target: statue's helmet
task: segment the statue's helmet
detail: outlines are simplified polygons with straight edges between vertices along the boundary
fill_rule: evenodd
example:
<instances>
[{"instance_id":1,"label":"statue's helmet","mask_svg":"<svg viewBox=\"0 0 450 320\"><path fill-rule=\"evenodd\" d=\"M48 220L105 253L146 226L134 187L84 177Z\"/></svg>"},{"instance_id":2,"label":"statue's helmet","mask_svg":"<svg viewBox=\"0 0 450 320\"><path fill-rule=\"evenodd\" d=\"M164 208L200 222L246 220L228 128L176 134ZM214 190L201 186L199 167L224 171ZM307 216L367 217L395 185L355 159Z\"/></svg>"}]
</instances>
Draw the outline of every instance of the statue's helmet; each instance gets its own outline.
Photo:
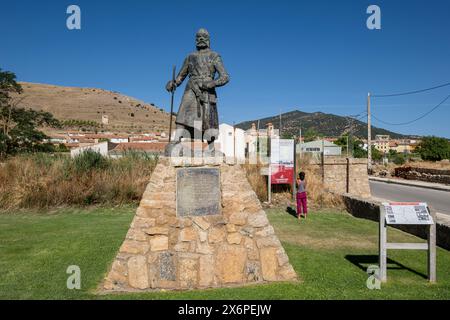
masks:
<instances>
[{"instance_id":1,"label":"statue's helmet","mask_svg":"<svg viewBox=\"0 0 450 320\"><path fill-rule=\"evenodd\" d=\"M206 29L202 28L201 28L197 31L196 36L196 45L197 49L208 48L210 47L210 37L209 33Z\"/></svg>"}]
</instances>

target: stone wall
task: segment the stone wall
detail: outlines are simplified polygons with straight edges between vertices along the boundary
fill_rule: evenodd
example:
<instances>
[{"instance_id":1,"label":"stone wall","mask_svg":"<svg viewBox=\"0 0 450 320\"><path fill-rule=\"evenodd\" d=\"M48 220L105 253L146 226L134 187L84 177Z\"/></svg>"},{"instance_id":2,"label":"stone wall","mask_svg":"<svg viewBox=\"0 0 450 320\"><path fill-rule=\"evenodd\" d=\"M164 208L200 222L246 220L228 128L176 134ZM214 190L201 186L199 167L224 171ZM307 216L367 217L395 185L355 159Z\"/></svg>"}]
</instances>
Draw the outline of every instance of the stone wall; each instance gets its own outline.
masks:
<instances>
[{"instance_id":1,"label":"stone wall","mask_svg":"<svg viewBox=\"0 0 450 320\"><path fill-rule=\"evenodd\" d=\"M346 158L336 157L325 157L323 161L317 160L311 164L317 167L314 171L322 176L326 188L330 191L340 194L348 193L362 197L367 198L371 196L367 170L367 159Z\"/></svg>"},{"instance_id":2,"label":"stone wall","mask_svg":"<svg viewBox=\"0 0 450 320\"><path fill-rule=\"evenodd\" d=\"M450 185L450 170L431 169L427 168L405 167L399 167L394 169L394 176L402 178L409 180L416 180L435 183L440 183Z\"/></svg>"},{"instance_id":3,"label":"stone wall","mask_svg":"<svg viewBox=\"0 0 450 320\"><path fill-rule=\"evenodd\" d=\"M177 167L170 163L168 159L162 158L155 169L123 243L102 286L104 291L133 291L159 289L189 289L215 287L274 281L296 280L297 276L283 248L267 218L256 195L247 181L244 170L238 165L221 164L202 166L207 167L214 166L220 168L222 203L222 214L191 217L178 217L176 213L176 173Z\"/></svg>"},{"instance_id":4,"label":"stone wall","mask_svg":"<svg viewBox=\"0 0 450 320\"><path fill-rule=\"evenodd\" d=\"M356 217L371 220L379 223L379 212L381 203L376 201L361 198L348 194L343 196L345 206L349 213ZM450 250L450 220L444 215L440 214L436 214L435 220L437 220L436 227L436 244L441 247ZM414 225L391 225L393 227L417 236L423 239L427 239L426 227Z\"/></svg>"}]
</instances>

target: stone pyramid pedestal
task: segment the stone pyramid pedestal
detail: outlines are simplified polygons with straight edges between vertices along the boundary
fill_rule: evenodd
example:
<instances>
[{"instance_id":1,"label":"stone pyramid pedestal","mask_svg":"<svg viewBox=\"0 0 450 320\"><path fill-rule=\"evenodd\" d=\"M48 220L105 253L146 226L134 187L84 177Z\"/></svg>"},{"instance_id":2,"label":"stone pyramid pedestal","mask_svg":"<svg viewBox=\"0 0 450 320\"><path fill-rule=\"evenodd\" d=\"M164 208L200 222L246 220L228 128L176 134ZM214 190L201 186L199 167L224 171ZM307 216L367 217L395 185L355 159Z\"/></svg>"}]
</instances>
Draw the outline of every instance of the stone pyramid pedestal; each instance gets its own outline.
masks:
<instances>
[{"instance_id":1,"label":"stone pyramid pedestal","mask_svg":"<svg viewBox=\"0 0 450 320\"><path fill-rule=\"evenodd\" d=\"M297 281L297 276L258 199L247 180L245 171L240 165L223 161L222 157L216 158L161 158L153 173L124 241L106 277L100 286L102 292L126 291L145 291L161 289L194 289L231 286L274 281Z\"/></svg>"}]
</instances>

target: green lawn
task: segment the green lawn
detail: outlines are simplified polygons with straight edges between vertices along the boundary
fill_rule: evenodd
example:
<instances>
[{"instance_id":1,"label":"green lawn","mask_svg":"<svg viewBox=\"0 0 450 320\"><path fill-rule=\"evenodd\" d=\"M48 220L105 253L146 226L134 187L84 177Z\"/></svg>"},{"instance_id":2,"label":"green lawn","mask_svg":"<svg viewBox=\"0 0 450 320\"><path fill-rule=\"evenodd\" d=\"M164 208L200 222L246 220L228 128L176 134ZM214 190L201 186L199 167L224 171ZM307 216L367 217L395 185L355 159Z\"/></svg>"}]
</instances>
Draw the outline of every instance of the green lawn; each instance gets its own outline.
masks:
<instances>
[{"instance_id":1,"label":"green lawn","mask_svg":"<svg viewBox=\"0 0 450 320\"><path fill-rule=\"evenodd\" d=\"M450 299L450 252L439 248L437 252L437 284L429 284L426 279L426 251L389 251L388 283L382 285L381 290L369 290L366 286L367 275L365 271L368 265L377 263L377 224L339 212L314 212L300 222L282 210L269 210L268 215L290 258L292 264L302 279L300 283L277 283L233 288L180 292L157 292L137 294L126 294L96 295L94 291L110 265L125 235L136 208L103 209L63 209L50 213L26 212L0 215L0 299L205 299ZM82 290L67 290L66 285L67 276L66 270L69 265L77 265L81 267ZM412 236L390 228L388 235L390 241L423 241Z\"/></svg>"}]
</instances>

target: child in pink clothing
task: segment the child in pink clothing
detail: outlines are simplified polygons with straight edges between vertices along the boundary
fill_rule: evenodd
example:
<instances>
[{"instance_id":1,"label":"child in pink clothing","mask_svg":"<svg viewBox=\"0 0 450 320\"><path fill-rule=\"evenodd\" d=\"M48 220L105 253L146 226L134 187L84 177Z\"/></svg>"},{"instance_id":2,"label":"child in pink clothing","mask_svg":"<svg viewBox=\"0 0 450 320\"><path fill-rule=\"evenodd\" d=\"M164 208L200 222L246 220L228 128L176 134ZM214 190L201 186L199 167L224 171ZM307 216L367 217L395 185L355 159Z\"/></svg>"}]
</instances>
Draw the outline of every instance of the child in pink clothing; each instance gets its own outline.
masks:
<instances>
[{"instance_id":1,"label":"child in pink clothing","mask_svg":"<svg viewBox=\"0 0 450 320\"><path fill-rule=\"evenodd\" d=\"M304 172L300 172L297 181L297 192L296 196L297 204L297 216L300 220L301 214L302 212L303 214L306 219L307 211L307 198L306 187L305 174Z\"/></svg>"}]
</instances>

